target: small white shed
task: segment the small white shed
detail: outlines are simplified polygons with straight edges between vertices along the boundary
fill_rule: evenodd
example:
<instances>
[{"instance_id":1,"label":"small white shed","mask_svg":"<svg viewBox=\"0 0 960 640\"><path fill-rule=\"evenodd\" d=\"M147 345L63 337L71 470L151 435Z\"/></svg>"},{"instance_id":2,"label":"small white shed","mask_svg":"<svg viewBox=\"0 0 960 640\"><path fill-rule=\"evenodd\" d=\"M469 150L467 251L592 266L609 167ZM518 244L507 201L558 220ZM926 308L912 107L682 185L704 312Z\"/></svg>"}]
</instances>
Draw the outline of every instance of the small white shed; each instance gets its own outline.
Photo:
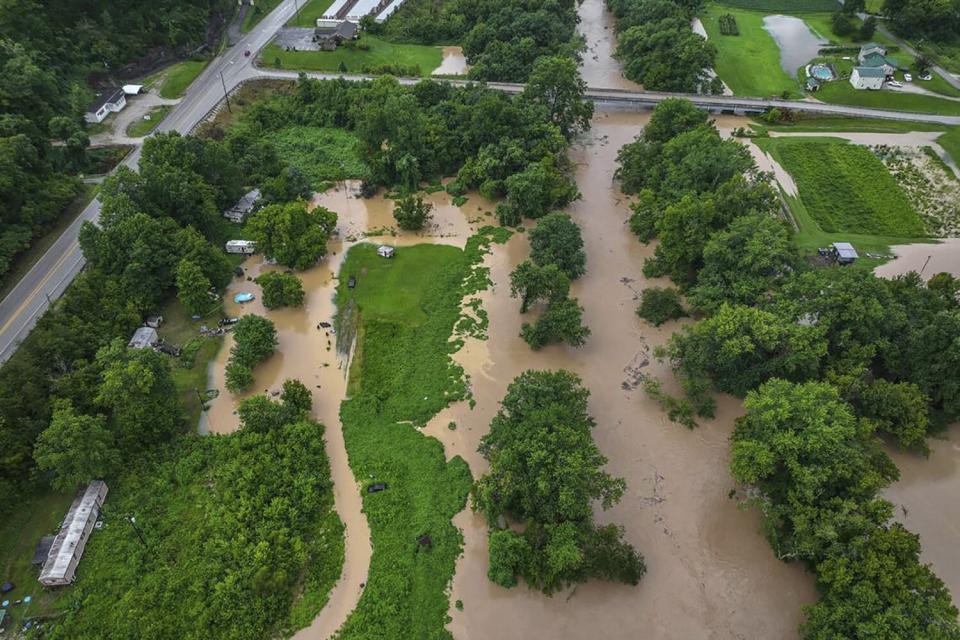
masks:
<instances>
[{"instance_id":1,"label":"small white shed","mask_svg":"<svg viewBox=\"0 0 960 640\"><path fill-rule=\"evenodd\" d=\"M155 328L148 326L142 326L137 329L131 338L128 344L128 348L137 349L151 348L159 342L158 332Z\"/></svg>"},{"instance_id":2,"label":"small white shed","mask_svg":"<svg viewBox=\"0 0 960 640\"><path fill-rule=\"evenodd\" d=\"M387 245L382 245L378 248L377 252L380 257L389 258L394 257L395 253L395 248Z\"/></svg>"}]
</instances>

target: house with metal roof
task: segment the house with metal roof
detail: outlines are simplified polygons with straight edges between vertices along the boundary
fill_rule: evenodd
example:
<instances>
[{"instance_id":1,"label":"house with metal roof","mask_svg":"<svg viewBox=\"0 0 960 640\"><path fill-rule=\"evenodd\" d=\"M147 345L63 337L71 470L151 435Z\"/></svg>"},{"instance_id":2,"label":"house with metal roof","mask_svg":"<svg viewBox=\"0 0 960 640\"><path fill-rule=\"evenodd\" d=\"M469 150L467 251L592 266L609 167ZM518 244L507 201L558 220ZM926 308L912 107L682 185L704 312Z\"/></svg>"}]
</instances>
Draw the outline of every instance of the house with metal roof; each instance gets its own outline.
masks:
<instances>
[{"instance_id":1,"label":"house with metal roof","mask_svg":"<svg viewBox=\"0 0 960 640\"><path fill-rule=\"evenodd\" d=\"M93 530L108 491L106 483L101 480L94 480L74 500L65 517L62 525L50 548L47 559L40 574L39 581L43 586L63 586L73 582L76 570L88 539Z\"/></svg>"},{"instance_id":2,"label":"house with metal roof","mask_svg":"<svg viewBox=\"0 0 960 640\"><path fill-rule=\"evenodd\" d=\"M853 71L850 78L850 84L856 89L862 90L864 89L877 90L881 89L886 78L886 74L882 68L876 67L854 67Z\"/></svg>"},{"instance_id":3,"label":"house with metal roof","mask_svg":"<svg viewBox=\"0 0 960 640\"><path fill-rule=\"evenodd\" d=\"M852 244L845 242L836 242L831 245L831 252L837 263L842 265L851 264L860 257Z\"/></svg>"},{"instance_id":4,"label":"house with metal roof","mask_svg":"<svg viewBox=\"0 0 960 640\"><path fill-rule=\"evenodd\" d=\"M232 221L238 223L242 223L245 219L254 209L260 199L261 193L259 189L253 189L245 194L234 206L224 211L223 216Z\"/></svg>"},{"instance_id":5,"label":"house with metal roof","mask_svg":"<svg viewBox=\"0 0 960 640\"><path fill-rule=\"evenodd\" d=\"M158 343L159 339L158 333L155 328L147 326L142 326L137 329L131 338L128 344L128 348L135 349L151 348Z\"/></svg>"}]
</instances>

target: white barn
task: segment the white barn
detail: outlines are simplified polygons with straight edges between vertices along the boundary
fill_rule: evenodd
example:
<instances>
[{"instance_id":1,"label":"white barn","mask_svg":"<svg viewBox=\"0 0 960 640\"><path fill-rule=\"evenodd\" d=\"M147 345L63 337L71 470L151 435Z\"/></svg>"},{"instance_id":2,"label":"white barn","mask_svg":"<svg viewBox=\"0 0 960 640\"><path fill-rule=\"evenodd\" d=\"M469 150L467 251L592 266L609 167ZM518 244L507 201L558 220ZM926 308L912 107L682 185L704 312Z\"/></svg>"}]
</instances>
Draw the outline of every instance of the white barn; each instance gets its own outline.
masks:
<instances>
[{"instance_id":1,"label":"white barn","mask_svg":"<svg viewBox=\"0 0 960 640\"><path fill-rule=\"evenodd\" d=\"M88 123L95 124L102 122L111 112L120 112L126 105L126 97L123 88L112 88L106 90L99 94L97 98L88 108L85 115L85 119Z\"/></svg>"},{"instance_id":2,"label":"white barn","mask_svg":"<svg viewBox=\"0 0 960 640\"><path fill-rule=\"evenodd\" d=\"M54 540L39 578L39 582L45 586L58 586L67 585L73 582L78 564L99 515L100 508L105 500L108 490L106 483L101 480L94 480L88 486L73 502L65 517L61 528Z\"/></svg>"},{"instance_id":3,"label":"white barn","mask_svg":"<svg viewBox=\"0 0 960 640\"><path fill-rule=\"evenodd\" d=\"M878 90L882 88L886 77L884 70L878 67L855 67L851 75L850 80L851 85L856 89L863 90L863 89Z\"/></svg>"}]
</instances>

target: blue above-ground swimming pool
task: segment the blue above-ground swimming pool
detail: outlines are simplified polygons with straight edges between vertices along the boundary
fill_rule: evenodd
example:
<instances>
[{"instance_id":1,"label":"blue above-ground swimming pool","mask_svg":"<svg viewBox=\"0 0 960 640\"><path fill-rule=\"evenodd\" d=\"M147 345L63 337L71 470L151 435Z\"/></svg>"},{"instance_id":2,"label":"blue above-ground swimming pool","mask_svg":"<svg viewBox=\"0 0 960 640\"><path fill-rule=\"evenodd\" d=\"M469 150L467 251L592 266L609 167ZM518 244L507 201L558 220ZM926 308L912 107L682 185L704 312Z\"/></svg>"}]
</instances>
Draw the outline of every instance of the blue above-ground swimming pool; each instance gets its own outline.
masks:
<instances>
[{"instance_id":1,"label":"blue above-ground swimming pool","mask_svg":"<svg viewBox=\"0 0 960 640\"><path fill-rule=\"evenodd\" d=\"M823 64L815 64L810 67L810 75L818 80L825 81L829 81L834 79L834 74L829 65Z\"/></svg>"}]
</instances>

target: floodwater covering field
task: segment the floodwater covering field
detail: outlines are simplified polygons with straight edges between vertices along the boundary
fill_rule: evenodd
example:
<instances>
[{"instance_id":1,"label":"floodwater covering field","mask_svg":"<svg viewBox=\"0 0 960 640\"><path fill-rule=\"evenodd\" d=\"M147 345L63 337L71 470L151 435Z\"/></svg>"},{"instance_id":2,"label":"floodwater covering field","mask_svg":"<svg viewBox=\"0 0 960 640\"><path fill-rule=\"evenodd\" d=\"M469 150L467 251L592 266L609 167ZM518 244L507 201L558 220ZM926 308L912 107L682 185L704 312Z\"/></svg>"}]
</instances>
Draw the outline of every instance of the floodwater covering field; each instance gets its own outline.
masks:
<instances>
[{"instance_id":1,"label":"floodwater covering field","mask_svg":"<svg viewBox=\"0 0 960 640\"><path fill-rule=\"evenodd\" d=\"M763 18L764 29L770 33L780 49L780 66L790 77L796 77L799 68L818 55L820 47L826 44L826 40L818 37L812 32L805 21L794 16L778 15L768 15Z\"/></svg>"}]
</instances>

